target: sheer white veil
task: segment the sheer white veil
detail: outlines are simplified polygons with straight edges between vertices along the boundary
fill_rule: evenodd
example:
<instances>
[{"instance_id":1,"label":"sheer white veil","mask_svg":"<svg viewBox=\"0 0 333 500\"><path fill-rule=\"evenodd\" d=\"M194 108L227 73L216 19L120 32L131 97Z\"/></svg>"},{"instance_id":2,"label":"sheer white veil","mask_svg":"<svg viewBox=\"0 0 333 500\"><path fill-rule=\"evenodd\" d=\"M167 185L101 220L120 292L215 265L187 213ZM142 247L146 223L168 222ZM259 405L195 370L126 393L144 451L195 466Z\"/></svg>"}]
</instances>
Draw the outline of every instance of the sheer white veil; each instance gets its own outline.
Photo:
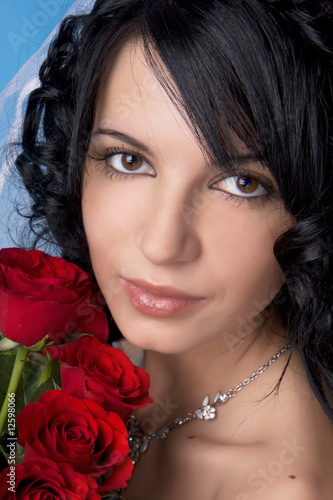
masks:
<instances>
[{"instance_id":1,"label":"sheer white veil","mask_svg":"<svg viewBox=\"0 0 333 500\"><path fill-rule=\"evenodd\" d=\"M26 98L30 91L38 86L38 74L39 68L45 57L49 45L56 32L58 25L57 25L39 49L27 60L14 77L5 87L0 94L0 211L0 248L10 246L14 246L16 242L15 235L19 232L18 227L24 223L24 218L16 214L16 205L18 201L23 205L24 199L27 195L19 187L15 178L11 175L13 162L13 155L8 144L17 142L19 140ZM75 0L65 15L87 12L92 6L95 0Z\"/></svg>"}]
</instances>

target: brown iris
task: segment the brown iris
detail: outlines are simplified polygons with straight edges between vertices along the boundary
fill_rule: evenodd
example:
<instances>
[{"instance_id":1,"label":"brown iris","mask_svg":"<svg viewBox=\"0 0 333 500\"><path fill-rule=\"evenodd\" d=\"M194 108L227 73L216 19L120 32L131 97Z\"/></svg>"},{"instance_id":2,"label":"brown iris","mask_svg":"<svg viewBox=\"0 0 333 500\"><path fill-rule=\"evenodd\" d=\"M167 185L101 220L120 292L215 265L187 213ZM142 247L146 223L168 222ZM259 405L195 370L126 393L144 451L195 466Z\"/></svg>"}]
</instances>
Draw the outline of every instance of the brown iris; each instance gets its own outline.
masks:
<instances>
[{"instance_id":1,"label":"brown iris","mask_svg":"<svg viewBox=\"0 0 333 500\"><path fill-rule=\"evenodd\" d=\"M241 176L237 177L237 188L244 193L248 194L252 194L253 193L258 189L259 185L259 181L251 177L239 177Z\"/></svg>"},{"instance_id":2,"label":"brown iris","mask_svg":"<svg viewBox=\"0 0 333 500\"><path fill-rule=\"evenodd\" d=\"M126 170L135 171L141 167L143 163L143 159L139 156L137 156L133 154L124 153L121 157L121 161L122 165Z\"/></svg>"}]
</instances>

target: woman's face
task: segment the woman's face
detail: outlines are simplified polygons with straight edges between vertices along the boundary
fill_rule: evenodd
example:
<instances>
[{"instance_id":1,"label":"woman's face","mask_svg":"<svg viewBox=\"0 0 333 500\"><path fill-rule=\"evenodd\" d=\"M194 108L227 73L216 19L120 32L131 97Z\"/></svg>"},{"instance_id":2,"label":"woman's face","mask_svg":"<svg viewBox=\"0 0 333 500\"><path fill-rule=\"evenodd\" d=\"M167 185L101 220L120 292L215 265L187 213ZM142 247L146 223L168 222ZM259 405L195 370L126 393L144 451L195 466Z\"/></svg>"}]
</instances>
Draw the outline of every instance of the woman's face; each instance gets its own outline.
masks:
<instances>
[{"instance_id":1,"label":"woman's face","mask_svg":"<svg viewBox=\"0 0 333 500\"><path fill-rule=\"evenodd\" d=\"M278 195L277 187L269 171L261 166L244 146L238 145L239 156L233 175L225 174L215 166L209 164L188 127L147 66L139 46L131 44L121 50L101 91L97 106L85 176L82 201L83 217L95 275L118 327L129 341L143 348L168 353L181 353L207 344L212 346L244 337L263 323L261 313L282 286L283 275L273 254L273 246L278 236L290 226L291 222Z\"/></svg>"}]
</instances>

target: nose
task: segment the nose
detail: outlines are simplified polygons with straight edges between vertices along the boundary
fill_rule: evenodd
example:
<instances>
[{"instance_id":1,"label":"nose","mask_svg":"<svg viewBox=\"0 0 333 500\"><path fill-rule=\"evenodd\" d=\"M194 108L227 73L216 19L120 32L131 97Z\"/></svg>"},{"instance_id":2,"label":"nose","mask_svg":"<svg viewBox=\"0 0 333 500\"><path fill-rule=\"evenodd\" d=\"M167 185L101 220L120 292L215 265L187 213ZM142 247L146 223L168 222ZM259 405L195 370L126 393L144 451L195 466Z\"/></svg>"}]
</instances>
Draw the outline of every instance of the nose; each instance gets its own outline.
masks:
<instances>
[{"instance_id":1,"label":"nose","mask_svg":"<svg viewBox=\"0 0 333 500\"><path fill-rule=\"evenodd\" d=\"M199 256L201 248L199 235L195 223L195 214L190 215L191 209L190 205L185 203L182 195L177 198L174 193L170 194L165 192L152 201L151 205L143 223L139 228L136 239L136 245L144 254L149 261L155 265L169 265L190 262L194 260Z\"/></svg>"}]
</instances>

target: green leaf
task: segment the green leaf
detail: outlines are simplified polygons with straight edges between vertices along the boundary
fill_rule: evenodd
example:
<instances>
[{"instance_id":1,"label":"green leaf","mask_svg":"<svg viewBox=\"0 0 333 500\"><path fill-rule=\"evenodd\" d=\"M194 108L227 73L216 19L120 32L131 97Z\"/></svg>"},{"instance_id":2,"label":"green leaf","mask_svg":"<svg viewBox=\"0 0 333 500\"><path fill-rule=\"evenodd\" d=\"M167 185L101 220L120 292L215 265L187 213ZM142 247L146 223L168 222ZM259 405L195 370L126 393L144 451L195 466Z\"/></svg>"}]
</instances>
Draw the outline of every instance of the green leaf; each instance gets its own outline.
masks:
<instances>
[{"instance_id":1,"label":"green leaf","mask_svg":"<svg viewBox=\"0 0 333 500\"><path fill-rule=\"evenodd\" d=\"M46 335L43 339L34 345L27 348L32 351L42 351L45 347L47 344L47 340L48 342L49 335Z\"/></svg>"},{"instance_id":2,"label":"green leaf","mask_svg":"<svg viewBox=\"0 0 333 500\"><path fill-rule=\"evenodd\" d=\"M0 351L7 351L13 349L19 345L19 343L17 342L15 342L7 338L3 337L0 341Z\"/></svg>"},{"instance_id":3,"label":"green leaf","mask_svg":"<svg viewBox=\"0 0 333 500\"><path fill-rule=\"evenodd\" d=\"M7 393L7 391L10 379L14 364L16 356L16 352L15 352L11 355L6 355L1 358L1 366L0 389L0 409Z\"/></svg>"},{"instance_id":4,"label":"green leaf","mask_svg":"<svg viewBox=\"0 0 333 500\"><path fill-rule=\"evenodd\" d=\"M60 376L60 362L56 360L52 360L52 370L50 378L49 378L38 387L39 377L35 379L32 387L28 389L25 386L25 400L30 403L31 402L37 402L42 394L50 390L58 389L61 385Z\"/></svg>"},{"instance_id":5,"label":"green leaf","mask_svg":"<svg viewBox=\"0 0 333 500\"><path fill-rule=\"evenodd\" d=\"M42 366L35 363L27 362L24 370L22 374L22 393L24 405L25 405L31 402L34 396L34 394L37 389L39 379Z\"/></svg>"},{"instance_id":6,"label":"green leaf","mask_svg":"<svg viewBox=\"0 0 333 500\"><path fill-rule=\"evenodd\" d=\"M6 355L12 356L16 356L17 352L17 349L11 349L7 351L0 351L0 357L3 356L8 356Z\"/></svg>"},{"instance_id":7,"label":"green leaf","mask_svg":"<svg viewBox=\"0 0 333 500\"><path fill-rule=\"evenodd\" d=\"M24 447L23 447L16 442L16 453L17 457L23 457L24 455L25 450Z\"/></svg>"},{"instance_id":8,"label":"green leaf","mask_svg":"<svg viewBox=\"0 0 333 500\"><path fill-rule=\"evenodd\" d=\"M54 390L55 388L54 380L51 378L49 378L49 379L39 386L35 391L32 399L31 402L38 402L39 399L42 394L50 390Z\"/></svg>"},{"instance_id":9,"label":"green leaf","mask_svg":"<svg viewBox=\"0 0 333 500\"><path fill-rule=\"evenodd\" d=\"M42 365L30 361L30 353L23 369L22 375L16 394L15 401L16 417L22 408L31 401L36 390ZM6 394L15 359L15 356L3 356L1 360L0 394L0 403L2 403Z\"/></svg>"},{"instance_id":10,"label":"green leaf","mask_svg":"<svg viewBox=\"0 0 333 500\"><path fill-rule=\"evenodd\" d=\"M61 365L60 361L56 361L53 366L52 373L52 379L54 383L54 389L61 388L61 382L60 369L60 365Z\"/></svg>"},{"instance_id":11,"label":"green leaf","mask_svg":"<svg viewBox=\"0 0 333 500\"><path fill-rule=\"evenodd\" d=\"M25 364L20 382L16 394L15 401L16 417L24 406L32 402L37 402L41 394L49 390L57 389L61 386L60 377L60 362L56 361L53 367L51 377L38 388L38 384L40 373L43 365L32 362L28 360ZM1 405L7 392L10 377L16 356L7 356L2 359L1 367L0 388L0 405Z\"/></svg>"},{"instance_id":12,"label":"green leaf","mask_svg":"<svg viewBox=\"0 0 333 500\"><path fill-rule=\"evenodd\" d=\"M29 360L33 363L39 364L40 366L44 366L48 364L49 363L51 358L46 355L45 355L40 352L30 352L29 355Z\"/></svg>"}]
</instances>

